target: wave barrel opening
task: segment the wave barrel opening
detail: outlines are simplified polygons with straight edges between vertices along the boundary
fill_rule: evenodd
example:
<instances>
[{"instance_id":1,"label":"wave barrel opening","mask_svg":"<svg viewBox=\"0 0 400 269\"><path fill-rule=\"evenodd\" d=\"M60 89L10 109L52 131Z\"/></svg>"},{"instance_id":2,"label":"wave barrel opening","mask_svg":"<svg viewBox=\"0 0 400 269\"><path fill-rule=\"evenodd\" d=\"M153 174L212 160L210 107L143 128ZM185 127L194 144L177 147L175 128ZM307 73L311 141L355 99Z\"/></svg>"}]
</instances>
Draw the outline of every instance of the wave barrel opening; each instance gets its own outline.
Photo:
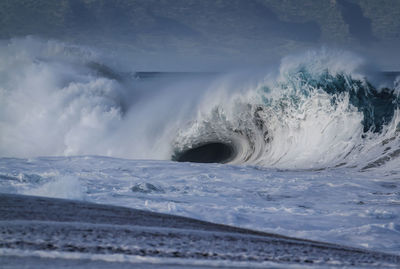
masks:
<instances>
[{"instance_id":1,"label":"wave barrel opening","mask_svg":"<svg viewBox=\"0 0 400 269\"><path fill-rule=\"evenodd\" d=\"M234 150L232 146L228 144L219 142L209 142L211 143L202 144L183 151L176 154L172 157L172 160L180 162L185 162L206 163L226 163L230 161L230 160L234 158Z\"/></svg>"}]
</instances>

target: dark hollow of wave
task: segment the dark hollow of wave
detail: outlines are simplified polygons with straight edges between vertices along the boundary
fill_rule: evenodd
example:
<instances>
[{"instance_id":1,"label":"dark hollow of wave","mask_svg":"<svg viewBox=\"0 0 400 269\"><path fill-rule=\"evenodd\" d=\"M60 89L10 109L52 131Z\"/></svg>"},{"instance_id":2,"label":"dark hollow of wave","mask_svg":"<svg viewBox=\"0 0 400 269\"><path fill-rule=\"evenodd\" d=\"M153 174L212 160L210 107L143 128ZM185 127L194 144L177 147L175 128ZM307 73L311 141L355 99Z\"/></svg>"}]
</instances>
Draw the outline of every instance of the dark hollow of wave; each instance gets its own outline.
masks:
<instances>
[{"instance_id":1,"label":"dark hollow of wave","mask_svg":"<svg viewBox=\"0 0 400 269\"><path fill-rule=\"evenodd\" d=\"M224 143L218 142L211 142L205 144L199 145L178 153L173 156L172 160L180 162L185 162L206 163L226 163L231 160L234 156L234 150L232 146Z\"/></svg>"}]
</instances>

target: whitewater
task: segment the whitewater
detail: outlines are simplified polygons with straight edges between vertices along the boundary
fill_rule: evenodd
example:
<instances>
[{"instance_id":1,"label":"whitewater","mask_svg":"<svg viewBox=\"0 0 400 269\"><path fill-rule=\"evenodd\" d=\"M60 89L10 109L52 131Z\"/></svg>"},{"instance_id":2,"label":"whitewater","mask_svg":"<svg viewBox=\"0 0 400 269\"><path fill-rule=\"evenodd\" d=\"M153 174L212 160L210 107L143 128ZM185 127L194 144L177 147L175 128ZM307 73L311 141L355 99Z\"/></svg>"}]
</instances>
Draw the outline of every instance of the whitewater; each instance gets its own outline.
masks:
<instances>
[{"instance_id":1,"label":"whitewater","mask_svg":"<svg viewBox=\"0 0 400 269\"><path fill-rule=\"evenodd\" d=\"M350 52L325 48L305 52L283 58L279 65L259 70L218 73L140 73L95 49L28 37L2 41L0 50L0 192L62 198L154 211L296 237L316 240L396 254L400 254L400 78L394 73L381 72L364 58Z\"/></svg>"}]
</instances>

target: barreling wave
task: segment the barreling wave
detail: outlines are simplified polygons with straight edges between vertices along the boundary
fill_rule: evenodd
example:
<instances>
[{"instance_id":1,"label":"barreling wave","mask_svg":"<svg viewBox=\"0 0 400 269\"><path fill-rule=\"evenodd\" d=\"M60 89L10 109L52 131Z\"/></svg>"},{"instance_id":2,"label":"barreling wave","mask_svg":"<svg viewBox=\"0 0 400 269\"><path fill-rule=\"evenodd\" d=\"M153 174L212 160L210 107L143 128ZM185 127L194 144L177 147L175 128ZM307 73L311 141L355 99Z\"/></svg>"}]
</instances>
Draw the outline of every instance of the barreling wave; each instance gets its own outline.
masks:
<instances>
[{"instance_id":1,"label":"barreling wave","mask_svg":"<svg viewBox=\"0 0 400 269\"><path fill-rule=\"evenodd\" d=\"M180 131L175 141L173 159L183 161L195 161L204 162L204 155L209 154L207 161L240 164L248 164L280 168L317 169L341 166L355 166L364 169L380 166L390 162L395 166L400 163L400 143L399 80L395 81L391 86L375 87L360 71L362 60L350 54L322 50L297 57L286 58L282 63L279 75L273 78L269 77L257 85L226 98L215 98L222 101L213 105L209 111L204 111L186 127Z\"/></svg>"},{"instance_id":2,"label":"barreling wave","mask_svg":"<svg viewBox=\"0 0 400 269\"><path fill-rule=\"evenodd\" d=\"M89 49L67 45L57 42L26 38L7 41L0 44L0 156L14 156L18 157L70 155L104 155L117 157L151 159L171 159L179 161L212 162L254 165L287 169L316 169L343 166L365 169L380 167L398 168L400 160L400 79L392 80L376 77L365 71L363 60L349 53L324 49L284 58L278 71L264 76L222 75L218 79L188 77L182 80L169 76L160 79L140 78L129 72L119 72L108 66L102 54Z\"/></svg>"}]
</instances>

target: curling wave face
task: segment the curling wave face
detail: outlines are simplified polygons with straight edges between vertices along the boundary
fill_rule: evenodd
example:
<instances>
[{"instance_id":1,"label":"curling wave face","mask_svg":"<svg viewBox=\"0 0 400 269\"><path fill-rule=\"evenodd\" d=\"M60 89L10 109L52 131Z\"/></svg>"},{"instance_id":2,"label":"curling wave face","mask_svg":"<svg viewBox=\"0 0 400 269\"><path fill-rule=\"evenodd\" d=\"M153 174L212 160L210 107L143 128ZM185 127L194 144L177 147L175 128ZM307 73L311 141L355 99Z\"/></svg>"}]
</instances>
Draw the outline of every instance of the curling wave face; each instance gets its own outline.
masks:
<instances>
[{"instance_id":1,"label":"curling wave face","mask_svg":"<svg viewBox=\"0 0 400 269\"><path fill-rule=\"evenodd\" d=\"M251 87L222 98L213 96L207 100L219 100L207 110L203 110L191 124L180 132L175 144L174 160L203 162L201 158L195 159L186 158L209 148L208 154L213 155L214 149L207 146L219 144L229 149L230 154L218 162L240 164L250 164L288 169L316 169L341 166L355 166L365 169L379 166L390 162L399 164L400 146L399 80L395 81L384 86L376 87L361 73L362 60L350 54L323 50L296 57L289 57L283 60L278 76L268 78ZM346 61L355 64L350 67Z\"/></svg>"},{"instance_id":2,"label":"curling wave face","mask_svg":"<svg viewBox=\"0 0 400 269\"><path fill-rule=\"evenodd\" d=\"M133 73L115 71L120 67L107 67L105 58L101 54L86 48L71 46L56 42L26 38L12 40L0 44L0 131L0 156L22 157L52 155L104 155L116 157L152 159L171 159L179 161L212 162L255 165L288 169L316 169L340 166L358 167L362 169L377 167L398 167L400 152L400 114L399 105L400 80L379 79L362 71L365 65L362 59L349 53L324 49L290 57L284 58L278 71L270 73L262 78L253 76L222 75L217 79L188 77L184 79L171 77L138 79Z\"/></svg>"}]
</instances>

